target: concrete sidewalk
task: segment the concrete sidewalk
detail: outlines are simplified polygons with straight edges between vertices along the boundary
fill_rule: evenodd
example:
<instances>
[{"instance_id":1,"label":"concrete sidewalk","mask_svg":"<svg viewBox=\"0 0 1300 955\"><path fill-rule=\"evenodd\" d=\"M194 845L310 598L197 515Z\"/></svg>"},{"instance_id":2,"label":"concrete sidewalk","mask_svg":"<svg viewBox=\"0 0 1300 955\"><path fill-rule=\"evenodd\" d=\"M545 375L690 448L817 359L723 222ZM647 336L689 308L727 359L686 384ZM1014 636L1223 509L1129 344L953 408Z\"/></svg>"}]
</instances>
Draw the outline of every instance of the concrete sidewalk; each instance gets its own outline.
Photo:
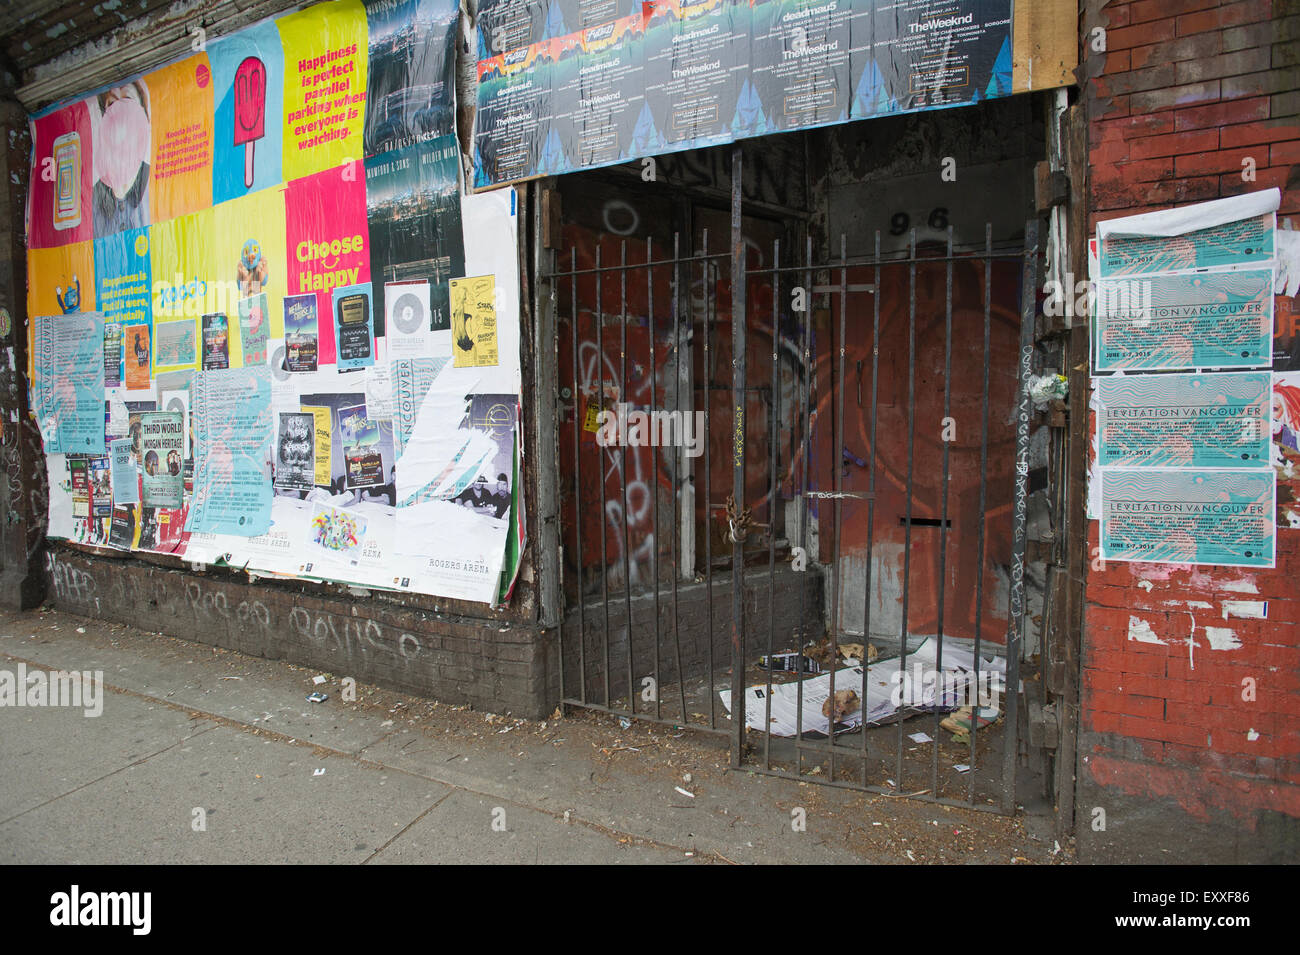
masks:
<instances>
[{"instance_id":1,"label":"concrete sidewalk","mask_svg":"<svg viewBox=\"0 0 1300 955\"><path fill-rule=\"evenodd\" d=\"M103 714L94 718L73 707L0 707L0 863L370 863L993 862L1063 862L1072 850L1054 851L1049 819L1021 816L1014 819L728 770L723 742L656 725L622 728L611 718L585 712L538 723L474 712L361 685L355 703L342 700L342 673L317 686L314 671L55 612L0 613L0 669L103 671ZM806 832L791 831L792 812L805 810ZM329 694L324 704L305 700L315 689Z\"/></svg>"}]
</instances>

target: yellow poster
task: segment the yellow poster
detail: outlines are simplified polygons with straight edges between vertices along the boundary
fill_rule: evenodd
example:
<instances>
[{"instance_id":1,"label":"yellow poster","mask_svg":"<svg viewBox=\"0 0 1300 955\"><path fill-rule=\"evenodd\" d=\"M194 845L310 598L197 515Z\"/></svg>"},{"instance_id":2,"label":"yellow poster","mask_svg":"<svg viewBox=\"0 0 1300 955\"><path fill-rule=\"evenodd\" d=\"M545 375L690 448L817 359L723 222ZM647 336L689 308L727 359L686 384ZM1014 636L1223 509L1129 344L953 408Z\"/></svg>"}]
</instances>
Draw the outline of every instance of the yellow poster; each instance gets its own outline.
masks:
<instances>
[{"instance_id":1,"label":"yellow poster","mask_svg":"<svg viewBox=\"0 0 1300 955\"><path fill-rule=\"evenodd\" d=\"M212 263L226 292L226 300L232 329L239 326L239 302L265 293L267 297L265 315L270 329L259 334L259 338L283 338L283 300L287 286L284 189L281 185L218 204L214 210L214 233L211 255ZM230 335L231 367L243 366L242 335Z\"/></svg>"},{"instance_id":2,"label":"yellow poster","mask_svg":"<svg viewBox=\"0 0 1300 955\"><path fill-rule=\"evenodd\" d=\"M211 208L150 227L150 261L153 280L154 371L196 368L200 351L199 327L202 316L219 313L238 316L233 282L223 283L215 248L214 212Z\"/></svg>"},{"instance_id":3,"label":"yellow poster","mask_svg":"<svg viewBox=\"0 0 1300 955\"><path fill-rule=\"evenodd\" d=\"M301 406L302 412L314 414L315 422L315 485L329 487L332 480L331 466L332 444L332 424L331 409L327 407L315 407Z\"/></svg>"},{"instance_id":4,"label":"yellow poster","mask_svg":"<svg viewBox=\"0 0 1300 955\"><path fill-rule=\"evenodd\" d=\"M212 206L213 118L213 93L210 66L205 52L149 73L144 78L151 110L150 195L151 222L157 223Z\"/></svg>"},{"instance_id":5,"label":"yellow poster","mask_svg":"<svg viewBox=\"0 0 1300 955\"><path fill-rule=\"evenodd\" d=\"M282 175L285 183L363 157L363 133L366 102L368 58L368 32L365 10L360 0L334 0L277 19L284 54L283 99L284 114Z\"/></svg>"},{"instance_id":6,"label":"yellow poster","mask_svg":"<svg viewBox=\"0 0 1300 955\"><path fill-rule=\"evenodd\" d=\"M30 249L28 253L28 315L56 315L77 311L86 312L96 310L95 277L92 242L86 241L53 248Z\"/></svg>"},{"instance_id":7,"label":"yellow poster","mask_svg":"<svg viewBox=\"0 0 1300 955\"><path fill-rule=\"evenodd\" d=\"M497 316L495 301L495 279L493 275L450 279L449 288L452 334L452 345L455 367L471 367L494 366L498 364Z\"/></svg>"}]
</instances>

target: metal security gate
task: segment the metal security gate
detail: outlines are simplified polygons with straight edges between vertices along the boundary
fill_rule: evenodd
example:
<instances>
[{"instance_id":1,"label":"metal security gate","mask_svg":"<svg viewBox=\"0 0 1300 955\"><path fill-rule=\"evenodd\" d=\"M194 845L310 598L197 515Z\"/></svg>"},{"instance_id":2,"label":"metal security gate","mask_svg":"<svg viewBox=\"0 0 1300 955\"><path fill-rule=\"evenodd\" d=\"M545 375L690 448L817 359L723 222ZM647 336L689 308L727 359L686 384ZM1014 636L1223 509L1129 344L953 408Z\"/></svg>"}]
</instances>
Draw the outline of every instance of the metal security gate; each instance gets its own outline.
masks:
<instances>
[{"instance_id":1,"label":"metal security gate","mask_svg":"<svg viewBox=\"0 0 1300 955\"><path fill-rule=\"evenodd\" d=\"M741 149L734 149L731 209L700 207L668 235L631 237L606 209L603 229L564 232L568 244L544 255L542 281L550 286L559 338L561 532L565 609L560 635L561 696L567 705L729 736L732 766L809 781L1009 812L1014 809L1020 659L1026 615L1025 567L1037 222L1026 223L1023 243L995 248L988 225L981 244L918 243L912 229L905 250L882 253L880 232L866 255L840 235L832 255L819 257L802 227L746 209L741 197ZM914 691L887 715L876 715L886 670L896 689L931 678L947 704L944 652L970 688L1002 682L1006 702L987 729L973 716L956 765L950 743L941 757L942 714ZM848 689L872 725L844 732L851 719L809 720L806 700ZM772 732L775 709L793 698L794 731ZM844 644L866 659L845 663Z\"/></svg>"}]
</instances>

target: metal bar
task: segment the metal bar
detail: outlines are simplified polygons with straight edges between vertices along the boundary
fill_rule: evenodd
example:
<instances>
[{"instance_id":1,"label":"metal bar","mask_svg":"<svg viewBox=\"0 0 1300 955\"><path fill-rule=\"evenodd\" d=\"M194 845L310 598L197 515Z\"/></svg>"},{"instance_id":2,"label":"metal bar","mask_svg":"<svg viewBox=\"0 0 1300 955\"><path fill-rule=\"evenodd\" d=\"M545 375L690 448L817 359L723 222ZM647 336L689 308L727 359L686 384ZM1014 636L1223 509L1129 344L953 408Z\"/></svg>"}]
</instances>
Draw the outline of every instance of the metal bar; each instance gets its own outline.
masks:
<instances>
[{"instance_id":1,"label":"metal bar","mask_svg":"<svg viewBox=\"0 0 1300 955\"><path fill-rule=\"evenodd\" d=\"M597 477L600 490L601 505L599 523L601 542L602 603L604 616L603 645L603 675L606 707L611 706L610 680L609 613L607 536L607 512L605 490L606 466L606 454L604 448L597 442L598 472ZM601 247L599 237L596 242L595 261L597 267L596 280L596 360L598 375L597 386L598 406L602 415L604 411L604 393L603 372L604 362L603 339L603 299L600 267L601 257Z\"/></svg>"},{"instance_id":2,"label":"metal bar","mask_svg":"<svg viewBox=\"0 0 1300 955\"><path fill-rule=\"evenodd\" d=\"M745 490L744 470L747 354L746 349L746 306L745 245L742 226L742 206L743 148L738 144L732 149L731 198L731 261L732 392L734 407L733 438L733 497L735 513L739 516L744 512ZM732 529L732 607L731 632L732 667L731 680L733 733L731 751L731 766L739 769L744 752L746 720L745 680L744 559L744 536Z\"/></svg>"},{"instance_id":3,"label":"metal bar","mask_svg":"<svg viewBox=\"0 0 1300 955\"><path fill-rule=\"evenodd\" d=\"M577 294L577 277L571 277L571 316L574 414L574 469L575 553L579 623L579 635L580 695L585 704L588 698L585 648L586 638L584 587L584 569L582 563L582 542L581 523L582 501L580 479L581 469L580 464L582 401L579 385L579 358L578 335L579 316ZM576 247L571 247L571 259L576 265ZM563 671L564 655L561 651L561 671Z\"/></svg>"},{"instance_id":4,"label":"metal bar","mask_svg":"<svg viewBox=\"0 0 1300 955\"><path fill-rule=\"evenodd\" d=\"M676 678L679 692L681 722L685 724L688 717L685 696L685 681L681 658L679 604L679 538L681 523L680 512L671 536L673 572L672 596L673 630ZM673 239L674 244L673 287L671 305L675 342L675 410L681 412L681 386L683 374L682 366L684 349L679 307L679 300L682 293L679 264L680 233L675 231ZM680 511L686 506L679 484L680 474L685 453L684 449L679 449L674 459L672 471L673 506ZM692 313L688 296L687 309L688 318Z\"/></svg>"},{"instance_id":5,"label":"metal bar","mask_svg":"<svg viewBox=\"0 0 1300 955\"><path fill-rule=\"evenodd\" d=\"M946 276L944 398L942 428L942 472L941 513L939 529L940 545L937 602L937 634L938 640L936 668L939 674L943 673L944 620L946 587L946 559L950 463L949 459L950 445L946 431L954 425L951 418L952 335L953 280L952 262L946 262ZM939 747L937 741L932 747L932 791L938 795L938 773ZM940 738L939 709L935 708L932 735L936 741ZM953 229L949 224L947 238L947 248L950 256L952 249Z\"/></svg>"},{"instance_id":6,"label":"metal bar","mask_svg":"<svg viewBox=\"0 0 1300 955\"><path fill-rule=\"evenodd\" d=\"M657 440L651 442L652 464L650 479L645 482L651 493L653 544L651 557L654 595L655 640L654 645L654 701L656 718L661 716L661 685L660 647L661 637L660 600L658 480L659 456L659 444ZM654 276L653 267L647 267L647 312L650 367L651 411L657 411L657 352L655 340L654 288ZM649 263L653 258L652 237L646 237L646 259Z\"/></svg>"},{"instance_id":7,"label":"metal bar","mask_svg":"<svg viewBox=\"0 0 1300 955\"><path fill-rule=\"evenodd\" d=\"M985 543L989 431L991 336L991 287L992 283L991 258L986 257L984 261L983 374L980 459L979 508L978 549L976 588L974 650L975 682L978 689L979 681L985 563ZM972 719L969 737L969 752L968 763L971 767L968 788L968 800L973 804L975 797L975 782L978 769L976 760L977 720ZM992 236L991 223L986 223L985 237L986 251L991 248Z\"/></svg>"},{"instance_id":8,"label":"metal bar","mask_svg":"<svg viewBox=\"0 0 1300 955\"><path fill-rule=\"evenodd\" d=\"M812 449L811 438L811 386L814 367L811 351L812 306L811 302L812 272L812 239L809 234L806 238L805 274L803 287L804 317L803 367L804 371L800 398L802 405L802 429L801 438L803 445L800 504L800 539L806 560L810 561L808 526L808 507L809 475ZM804 587L799 587L799 618L801 625L798 640L796 707L796 773L802 775L802 752L797 745L802 738L803 687L804 679L804 647L807 635L803 626L806 616Z\"/></svg>"},{"instance_id":9,"label":"metal bar","mask_svg":"<svg viewBox=\"0 0 1300 955\"><path fill-rule=\"evenodd\" d=\"M703 397L705 420L705 432L704 475L705 495L704 520L706 561L705 572L707 611L707 641L709 717L710 727L717 728L713 686L716 673L713 642L713 596L711 528L708 506L711 502L711 456L708 439L711 434L711 398L709 386L712 380L710 347L711 335L711 316L715 298L709 292L710 265L707 254L708 242L708 228L702 230L704 298L705 316L704 343L702 372L704 380ZM733 711L738 702L733 698Z\"/></svg>"},{"instance_id":10,"label":"metal bar","mask_svg":"<svg viewBox=\"0 0 1300 955\"><path fill-rule=\"evenodd\" d=\"M833 395L838 382L838 393L835 397L835 419L834 486L836 495L843 494L844 410L847 310L847 243L845 234L841 233L841 262L839 292L838 362L832 382ZM834 528L832 563L832 602L830 636L830 662L829 685L831 704L829 735L833 741L835 728L835 680L838 661L838 637L841 626L841 550L843 499L837 496L833 502ZM835 755L833 749L829 755L828 777L835 778ZM862 702L865 709L865 696Z\"/></svg>"},{"instance_id":11,"label":"metal bar","mask_svg":"<svg viewBox=\"0 0 1300 955\"><path fill-rule=\"evenodd\" d=\"M900 672L906 673L909 602L910 594L911 523L913 491L915 420L916 275L916 234L913 228L910 235L909 290L908 390L908 419L905 538L902 600L901 613L901 649ZM903 726L900 720L898 727L896 781L898 790L903 789Z\"/></svg>"},{"instance_id":12,"label":"metal bar","mask_svg":"<svg viewBox=\"0 0 1300 955\"><path fill-rule=\"evenodd\" d=\"M873 593L872 580L877 444L880 301L881 276L879 263L881 238L880 231L875 231L875 252L873 308L871 413L868 488L869 497L867 503L867 545L865 565L864 621L863 634L864 656L869 656L871 607ZM861 735L863 785L867 785L867 733L864 725ZM863 659L862 706L866 706L870 660Z\"/></svg>"},{"instance_id":13,"label":"metal bar","mask_svg":"<svg viewBox=\"0 0 1300 955\"><path fill-rule=\"evenodd\" d=\"M636 702L634 667L634 638L631 605L631 593L630 554L631 540L627 486L627 442L625 437L620 442L620 463L621 525L623 564L623 581L625 612L625 631L627 643L627 680L628 709L631 714L636 714ZM626 405L629 394L627 374L627 243L625 239L620 243L620 263L622 267L620 274L620 370L619 401Z\"/></svg>"},{"instance_id":14,"label":"metal bar","mask_svg":"<svg viewBox=\"0 0 1300 955\"><path fill-rule=\"evenodd\" d=\"M1025 599L1025 568L1028 468L1031 411L1029 383L1032 372L1033 337L1036 308L1038 222L1030 219L1026 224L1026 241L1021 280L1021 323L1018 368L1019 373L1015 491L1013 505L1013 547L1010 586L1006 670L1007 727L1004 732L1002 808L1008 815L1015 811L1016 765L1018 736L1019 660L1024 634Z\"/></svg>"},{"instance_id":15,"label":"metal bar","mask_svg":"<svg viewBox=\"0 0 1300 955\"><path fill-rule=\"evenodd\" d=\"M769 432L770 461L768 518L769 522L768 540L769 562L768 611L769 620L767 646L769 665L767 670L764 726L768 728L764 735L764 766L770 766L772 673L770 662L774 653L775 609L775 548L778 493L777 489L778 451L780 428L780 388L779 365L780 329L780 274L774 270L772 304L772 354L771 387L772 396ZM773 245L773 266L780 264L780 238L775 238Z\"/></svg>"}]
</instances>

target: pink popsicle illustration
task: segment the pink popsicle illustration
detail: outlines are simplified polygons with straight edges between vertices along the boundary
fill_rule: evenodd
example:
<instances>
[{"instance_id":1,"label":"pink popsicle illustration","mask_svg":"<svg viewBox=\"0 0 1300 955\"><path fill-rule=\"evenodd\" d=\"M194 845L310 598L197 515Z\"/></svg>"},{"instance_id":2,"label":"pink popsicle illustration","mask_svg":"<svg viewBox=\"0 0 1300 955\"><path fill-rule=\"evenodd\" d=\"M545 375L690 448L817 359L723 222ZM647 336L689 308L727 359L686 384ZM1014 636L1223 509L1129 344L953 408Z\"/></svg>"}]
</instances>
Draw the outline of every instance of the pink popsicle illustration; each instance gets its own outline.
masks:
<instances>
[{"instance_id":1,"label":"pink popsicle illustration","mask_svg":"<svg viewBox=\"0 0 1300 955\"><path fill-rule=\"evenodd\" d=\"M250 55L242 61L236 71L234 81L234 146L245 144L245 184L248 189L252 187L254 175L254 159L255 141L264 136L266 80L266 71L261 59Z\"/></svg>"}]
</instances>

